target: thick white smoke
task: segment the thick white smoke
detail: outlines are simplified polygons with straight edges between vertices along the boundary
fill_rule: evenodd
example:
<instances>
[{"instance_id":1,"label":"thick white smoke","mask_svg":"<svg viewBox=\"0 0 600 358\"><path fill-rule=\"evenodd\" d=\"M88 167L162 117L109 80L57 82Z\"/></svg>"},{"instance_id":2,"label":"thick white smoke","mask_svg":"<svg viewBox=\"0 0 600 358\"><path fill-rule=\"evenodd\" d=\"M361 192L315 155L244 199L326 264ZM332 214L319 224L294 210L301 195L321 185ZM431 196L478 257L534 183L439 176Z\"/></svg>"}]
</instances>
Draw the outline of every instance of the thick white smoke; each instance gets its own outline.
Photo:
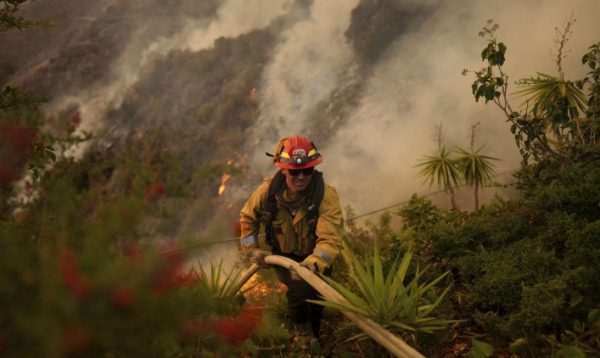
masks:
<instances>
[{"instance_id":1,"label":"thick white smoke","mask_svg":"<svg viewBox=\"0 0 600 358\"><path fill-rule=\"evenodd\" d=\"M579 60L590 44L597 43L600 24L597 20L600 2L583 0L567 2L561 1L519 1L483 2L466 0L458 2L435 2L435 11L418 29L398 38L375 68L358 107L351 116L345 128L327 143L318 143L326 159L320 168L326 173L326 178L338 188L343 204L352 204L359 214L407 200L413 193L426 194L429 188L414 176L419 169L413 167L421 156L436 154L437 143L432 139L436 126L443 122L447 149L456 146L469 149L468 130L473 123L481 122L476 147L488 143L482 153L502 159L495 167L498 173L518 167L520 158L506 120L493 104L476 103L471 93L472 76L462 77L461 72L464 68L478 70L486 64L481 62L480 53L487 43L477 34L490 18L501 25L496 36L508 46L507 59L504 69L510 76L510 81L534 75L536 71L557 74L550 52L554 48L555 27L560 28L573 11L576 20L568 47L574 51L564 60L566 78L582 78L586 70ZM283 91L289 78L314 78L315 68L330 68L328 61L303 66L293 57L278 55L274 60L287 62L289 68L294 68L293 76L282 76L277 88L273 83L274 76L266 74L272 86L282 92L277 101L263 103L263 113L281 113L282 121L275 115L270 116L271 125L283 134L303 129L299 122L309 106L314 105L315 93L327 93L323 89L315 92L312 86L295 87L296 91ZM410 10L416 5L414 1L398 1L398 6ZM319 38L336 40L340 38L322 33ZM311 32L295 32L297 36L314 36ZM332 42L327 46L331 49L339 48L342 44ZM295 43L301 44L310 39L294 38ZM512 102L515 107L524 100L516 97ZM335 27L322 26L323 30L338 31ZM300 53L312 54L310 47ZM274 63L271 68L285 65ZM309 99L299 105L299 99ZM327 90L333 86L326 82Z\"/></svg>"},{"instance_id":2,"label":"thick white smoke","mask_svg":"<svg viewBox=\"0 0 600 358\"><path fill-rule=\"evenodd\" d=\"M252 136L253 144L258 144L261 138L267 138L268 143L262 142L259 146L258 155L254 160L253 167L268 171L273 169L264 155L264 148L272 149L279 137L303 132L310 114L320 102L327 100L330 95L339 85L341 71L354 61L352 51L344 35L350 23L350 11L358 5L358 0L346 1L315 0L309 10L310 15L294 24L279 35L279 43L275 49L275 54L265 69L259 94L261 115L254 129L256 135Z\"/></svg>"},{"instance_id":3,"label":"thick white smoke","mask_svg":"<svg viewBox=\"0 0 600 358\"><path fill-rule=\"evenodd\" d=\"M96 87L78 89L77 94L67 94L60 98L55 99L47 110L51 113L60 110L70 104L78 104L82 122L79 131L97 132L103 125L101 119L109 109L118 108L127 92L143 75L150 60L158 56L163 56L172 51L183 50L198 51L212 47L215 40L221 37L236 37L256 29L263 28L287 11L289 0L226 0L218 10L216 18L209 20L195 21L189 20L182 30L172 36L166 37L160 37L141 50L133 39L120 59L116 61L112 70L114 74L110 83L100 88ZM72 149L69 155L76 157L85 151L86 145Z\"/></svg>"}]
</instances>

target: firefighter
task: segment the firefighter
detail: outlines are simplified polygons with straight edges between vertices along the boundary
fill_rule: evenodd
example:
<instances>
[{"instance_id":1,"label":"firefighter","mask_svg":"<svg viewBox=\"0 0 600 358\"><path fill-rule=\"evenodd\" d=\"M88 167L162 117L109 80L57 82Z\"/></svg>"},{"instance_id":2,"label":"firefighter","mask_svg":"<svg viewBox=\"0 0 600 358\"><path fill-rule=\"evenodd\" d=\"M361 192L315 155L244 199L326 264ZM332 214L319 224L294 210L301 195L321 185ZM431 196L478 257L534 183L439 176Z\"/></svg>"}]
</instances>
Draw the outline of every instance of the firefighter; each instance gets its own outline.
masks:
<instances>
[{"instance_id":1,"label":"firefighter","mask_svg":"<svg viewBox=\"0 0 600 358\"><path fill-rule=\"evenodd\" d=\"M241 211L241 244L251 261L264 268L271 268L264 261L265 252L258 249L258 234L261 223L265 228L265 243L271 248L272 254L290 258L316 274L330 276L332 271L332 263L340 252L343 234L343 215L338 195L335 188L325 183L321 172L315 170L315 166L323 162L323 158L313 143L305 137L297 135L289 138L284 137L278 143L272 156L274 165L280 168L276 174L265 178L263 182L248 200ZM285 267L275 266L277 277L287 288L288 316L294 326L296 341L301 340L306 342L318 335L323 312L323 306L307 303L306 299L318 299L317 292L294 272Z\"/></svg>"}]
</instances>

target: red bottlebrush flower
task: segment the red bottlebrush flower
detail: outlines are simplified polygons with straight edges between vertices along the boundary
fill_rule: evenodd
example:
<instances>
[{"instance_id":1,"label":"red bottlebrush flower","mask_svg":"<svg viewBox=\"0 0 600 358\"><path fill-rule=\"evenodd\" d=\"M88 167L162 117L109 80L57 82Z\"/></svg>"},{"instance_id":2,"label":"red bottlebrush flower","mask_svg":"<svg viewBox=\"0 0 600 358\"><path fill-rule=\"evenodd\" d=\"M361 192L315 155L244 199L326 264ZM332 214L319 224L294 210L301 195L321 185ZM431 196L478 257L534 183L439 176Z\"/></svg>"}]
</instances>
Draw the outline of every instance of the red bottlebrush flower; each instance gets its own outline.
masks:
<instances>
[{"instance_id":1,"label":"red bottlebrush flower","mask_svg":"<svg viewBox=\"0 0 600 358\"><path fill-rule=\"evenodd\" d=\"M35 138L36 134L34 128L31 126L15 123L7 123L0 126L0 139L4 142L8 141L16 151L23 151L32 144Z\"/></svg>"},{"instance_id":2,"label":"red bottlebrush flower","mask_svg":"<svg viewBox=\"0 0 600 358\"><path fill-rule=\"evenodd\" d=\"M31 183L28 181L26 181L25 184L25 192L27 196L31 196L33 193L33 191Z\"/></svg>"},{"instance_id":3,"label":"red bottlebrush flower","mask_svg":"<svg viewBox=\"0 0 600 358\"><path fill-rule=\"evenodd\" d=\"M160 183L156 183L149 186L145 188L145 194L147 198L155 197L163 195L166 191L164 186Z\"/></svg>"},{"instance_id":4,"label":"red bottlebrush flower","mask_svg":"<svg viewBox=\"0 0 600 358\"><path fill-rule=\"evenodd\" d=\"M163 273L155 280L151 288L153 293L158 296L161 296L169 292L174 286L172 278L168 275Z\"/></svg>"},{"instance_id":5,"label":"red bottlebrush flower","mask_svg":"<svg viewBox=\"0 0 600 358\"><path fill-rule=\"evenodd\" d=\"M92 334L88 328L80 324L71 324L64 328L63 335L63 344L65 349L68 353L77 354L81 354L85 352L90 346L92 342Z\"/></svg>"},{"instance_id":6,"label":"red bottlebrush flower","mask_svg":"<svg viewBox=\"0 0 600 358\"><path fill-rule=\"evenodd\" d=\"M34 127L17 123L5 123L0 125L0 186L20 178L19 172L28 160L29 150L35 140L36 134Z\"/></svg>"},{"instance_id":7,"label":"red bottlebrush flower","mask_svg":"<svg viewBox=\"0 0 600 358\"><path fill-rule=\"evenodd\" d=\"M157 278L154 282L152 286L152 290L155 295L161 296L165 294L171 290L176 287L176 283L179 272L179 268L175 266L170 266L161 272L160 272Z\"/></svg>"},{"instance_id":8,"label":"red bottlebrush flower","mask_svg":"<svg viewBox=\"0 0 600 358\"><path fill-rule=\"evenodd\" d=\"M198 198L197 194L194 193L192 196L192 199L195 200Z\"/></svg>"},{"instance_id":9,"label":"red bottlebrush flower","mask_svg":"<svg viewBox=\"0 0 600 358\"><path fill-rule=\"evenodd\" d=\"M112 292L111 299L114 304L118 307L124 308L128 308L132 306L135 302L136 296L132 289L128 286L124 285L118 285Z\"/></svg>"},{"instance_id":10,"label":"red bottlebrush flower","mask_svg":"<svg viewBox=\"0 0 600 358\"><path fill-rule=\"evenodd\" d=\"M7 183L13 180L13 177L14 175L10 169L6 168L0 168L0 184L5 183Z\"/></svg>"},{"instance_id":11,"label":"red bottlebrush flower","mask_svg":"<svg viewBox=\"0 0 600 358\"><path fill-rule=\"evenodd\" d=\"M233 223L232 228L232 232L233 236L238 237L242 236L241 235L241 225L239 221L237 221Z\"/></svg>"},{"instance_id":12,"label":"red bottlebrush flower","mask_svg":"<svg viewBox=\"0 0 600 358\"><path fill-rule=\"evenodd\" d=\"M247 325L237 322L231 319L222 319L215 322L215 327L220 337L226 342L232 345L238 345L250 337L251 333L248 329Z\"/></svg>"},{"instance_id":13,"label":"red bottlebrush flower","mask_svg":"<svg viewBox=\"0 0 600 358\"><path fill-rule=\"evenodd\" d=\"M191 270L186 273L182 271L178 271L175 275L174 280L176 285L183 288L190 288L194 286L198 280L198 276L194 273L195 272Z\"/></svg>"},{"instance_id":14,"label":"red bottlebrush flower","mask_svg":"<svg viewBox=\"0 0 600 358\"><path fill-rule=\"evenodd\" d=\"M78 126L79 125L81 121L81 117L77 114L79 113L75 113L71 118L71 123L76 126Z\"/></svg>"},{"instance_id":15,"label":"red bottlebrush flower","mask_svg":"<svg viewBox=\"0 0 600 358\"><path fill-rule=\"evenodd\" d=\"M60 253L59 260L59 265L62 281L72 293L76 297L80 300L83 300L87 298L89 294L88 286L83 277L80 273L76 257L73 252L67 249L63 249Z\"/></svg>"},{"instance_id":16,"label":"red bottlebrush flower","mask_svg":"<svg viewBox=\"0 0 600 358\"><path fill-rule=\"evenodd\" d=\"M238 345L242 342L247 339L259 328L262 323L263 310L243 308L234 319L220 319L215 323L215 327L218 333L225 342L234 345Z\"/></svg>"},{"instance_id":17,"label":"red bottlebrush flower","mask_svg":"<svg viewBox=\"0 0 600 358\"><path fill-rule=\"evenodd\" d=\"M136 242L128 242L123 245L123 249L122 251L125 257L131 261L137 261L141 255L142 253L142 247Z\"/></svg>"},{"instance_id":18,"label":"red bottlebrush flower","mask_svg":"<svg viewBox=\"0 0 600 358\"><path fill-rule=\"evenodd\" d=\"M184 256L181 250L176 246L171 246L171 248L165 251L163 254L170 266L178 266L182 264L184 260Z\"/></svg>"}]
</instances>

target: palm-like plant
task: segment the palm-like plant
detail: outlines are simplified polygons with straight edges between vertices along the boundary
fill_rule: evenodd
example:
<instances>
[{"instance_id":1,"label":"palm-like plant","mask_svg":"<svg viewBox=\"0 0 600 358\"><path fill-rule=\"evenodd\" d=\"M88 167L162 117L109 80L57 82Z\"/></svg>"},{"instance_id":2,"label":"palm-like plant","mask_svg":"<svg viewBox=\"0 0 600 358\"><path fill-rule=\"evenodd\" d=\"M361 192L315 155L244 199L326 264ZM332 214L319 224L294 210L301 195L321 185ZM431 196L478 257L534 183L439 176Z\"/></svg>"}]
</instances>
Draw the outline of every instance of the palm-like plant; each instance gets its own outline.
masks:
<instances>
[{"instance_id":1,"label":"palm-like plant","mask_svg":"<svg viewBox=\"0 0 600 358\"><path fill-rule=\"evenodd\" d=\"M460 181L460 171L459 171L456 159L449 156L451 152L442 147L439 156L426 156L418 160L424 162L415 166L418 167L424 166L417 174L418 177L425 177L429 179L429 188L430 190L434 183L437 179L438 187L443 185L450 198L452 208L456 210L455 196L452 184L458 185Z\"/></svg>"},{"instance_id":2,"label":"palm-like plant","mask_svg":"<svg viewBox=\"0 0 600 358\"><path fill-rule=\"evenodd\" d=\"M193 267L193 271L197 278L198 282L195 288L203 293L207 296L213 298L231 298L241 293L242 294L253 288L254 286L240 292L239 291L245 282L240 283L239 279L242 273L242 269L233 269L229 274L225 274L222 267L223 263L222 260L218 266L211 262L210 267L210 278L207 274L203 267L201 262L198 262L198 270Z\"/></svg>"},{"instance_id":3,"label":"palm-like plant","mask_svg":"<svg viewBox=\"0 0 600 358\"><path fill-rule=\"evenodd\" d=\"M419 280L426 271L427 267L422 271L418 269L414 278L405 285L405 278L412 256L412 248L407 251L399 265L396 259L386 277L384 277L379 250L376 244L374 251L373 264L373 273L368 264L366 270L353 255L354 268L356 273L355 282L365 298L364 300L330 278L323 276L324 280L348 300L351 305L340 304L331 300L321 301L309 301L317 304L358 314L375 320L388 330L413 336L416 332L429 333L446 328L448 324L459 322L454 320L445 320L430 316L435 308L440 304L448 292L451 286L447 287L438 297L434 291L428 292L450 272L446 272L431 282L419 284ZM348 339L364 339L369 338L364 332ZM433 302L426 299L423 294L434 297Z\"/></svg>"},{"instance_id":4,"label":"palm-like plant","mask_svg":"<svg viewBox=\"0 0 600 358\"><path fill-rule=\"evenodd\" d=\"M456 148L455 151L462 156L457 158L457 164L467 186L474 188L475 204L476 211L479 209L478 190L481 185L491 181L491 178L494 174L492 160L499 160L499 159L487 156L481 155L479 153L483 148L483 146L474 152L472 147L470 152L460 148Z\"/></svg>"},{"instance_id":5,"label":"palm-like plant","mask_svg":"<svg viewBox=\"0 0 600 358\"><path fill-rule=\"evenodd\" d=\"M560 124L567 121L567 118L576 119L579 117L579 110L585 112L586 106L588 99L576 86L572 81L564 81L562 72L559 78L538 72L538 78L521 79L518 84L526 87L512 94L519 97L530 96L524 104L529 102L533 103L533 114L539 118L547 117L547 125L546 130L551 130L558 138L560 135Z\"/></svg>"}]
</instances>

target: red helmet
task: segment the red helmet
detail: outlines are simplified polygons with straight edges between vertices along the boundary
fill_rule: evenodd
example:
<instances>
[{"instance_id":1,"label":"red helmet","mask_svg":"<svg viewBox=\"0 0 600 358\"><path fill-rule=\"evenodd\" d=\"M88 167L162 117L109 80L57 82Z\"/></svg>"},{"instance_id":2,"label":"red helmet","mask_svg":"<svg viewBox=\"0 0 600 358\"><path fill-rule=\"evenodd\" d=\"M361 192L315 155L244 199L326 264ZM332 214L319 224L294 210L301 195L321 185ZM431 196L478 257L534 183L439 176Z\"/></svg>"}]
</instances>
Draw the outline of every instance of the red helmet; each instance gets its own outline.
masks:
<instances>
[{"instance_id":1,"label":"red helmet","mask_svg":"<svg viewBox=\"0 0 600 358\"><path fill-rule=\"evenodd\" d=\"M318 152L313 143L307 138L303 136L296 135L289 138L281 138L275 149L275 153L273 157L273 164L282 169L302 169L316 166L323 161L323 157Z\"/></svg>"}]
</instances>

